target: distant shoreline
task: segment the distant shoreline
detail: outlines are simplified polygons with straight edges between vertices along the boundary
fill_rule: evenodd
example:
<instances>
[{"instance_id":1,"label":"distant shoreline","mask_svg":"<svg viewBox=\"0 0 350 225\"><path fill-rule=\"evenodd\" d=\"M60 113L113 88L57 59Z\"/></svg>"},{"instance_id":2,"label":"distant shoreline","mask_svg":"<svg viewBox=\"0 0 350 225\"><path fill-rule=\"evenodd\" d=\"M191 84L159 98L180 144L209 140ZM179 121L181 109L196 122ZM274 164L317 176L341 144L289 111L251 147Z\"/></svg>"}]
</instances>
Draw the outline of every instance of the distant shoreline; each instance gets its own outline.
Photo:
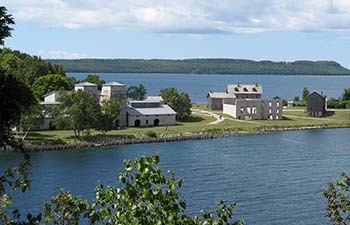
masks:
<instances>
[{"instance_id":1,"label":"distant shoreline","mask_svg":"<svg viewBox=\"0 0 350 225\"><path fill-rule=\"evenodd\" d=\"M350 70L346 68L334 61L317 61L301 60L292 62L280 61L278 62L266 60L258 61L242 59L216 58L202 58L198 59L185 59L181 60L159 59L70 59L51 59L45 61L55 64L61 64L66 72L76 73L134 73L157 74L161 73L170 74L224 74L259 75L350 75Z\"/></svg>"},{"instance_id":2,"label":"distant shoreline","mask_svg":"<svg viewBox=\"0 0 350 225\"><path fill-rule=\"evenodd\" d=\"M76 72L66 71L66 73L71 74L106 74L110 75L117 74L123 75L127 74L134 75L138 75L142 74L147 75L217 75L228 76L232 75L233 76L238 75L257 76L324 76L335 77L340 76L338 77L350 76L350 72L349 74L241 74L237 73L229 74L205 73L165 73L161 72L157 73L151 72L99 72L95 71L89 72Z\"/></svg>"},{"instance_id":3,"label":"distant shoreline","mask_svg":"<svg viewBox=\"0 0 350 225\"><path fill-rule=\"evenodd\" d=\"M253 131L240 131L224 132L219 134L211 133L195 133L175 134L171 134L159 137L153 138L144 137L140 138L136 138L128 139L126 138L118 140L108 140L97 143L85 143L65 144L61 144L53 145L55 144L39 145L32 145L23 147L27 153L48 151L77 150L81 150L87 148L94 148L120 146L139 144L148 144L157 143L176 142L183 141L200 140L204 140L221 138L232 137L237 137L255 135L262 135L274 132L289 131L307 130L328 129L350 128L350 125L345 125L343 126L312 126L290 127L268 127ZM20 150L9 149L5 151L17 152Z\"/></svg>"}]
</instances>

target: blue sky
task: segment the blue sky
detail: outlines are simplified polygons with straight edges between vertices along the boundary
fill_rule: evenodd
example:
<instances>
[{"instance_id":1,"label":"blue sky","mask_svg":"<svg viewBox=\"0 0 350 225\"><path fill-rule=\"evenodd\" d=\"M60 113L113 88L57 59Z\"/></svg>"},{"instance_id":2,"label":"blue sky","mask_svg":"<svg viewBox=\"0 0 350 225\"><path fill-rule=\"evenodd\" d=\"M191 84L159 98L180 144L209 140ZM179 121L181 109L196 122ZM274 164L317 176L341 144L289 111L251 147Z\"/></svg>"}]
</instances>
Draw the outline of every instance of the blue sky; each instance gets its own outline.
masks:
<instances>
[{"instance_id":1,"label":"blue sky","mask_svg":"<svg viewBox=\"0 0 350 225\"><path fill-rule=\"evenodd\" d=\"M147 0L111 0L107 1L87 0L3 0L4 4L13 15L16 21L12 38L6 39L5 46L47 58L167 58L173 59L194 58L242 58L260 60L291 61L300 59L319 60L333 60L337 61L346 67L350 68L350 0L311 0L307 1L275 0L220 0L216 1L202 0L167 0L161 1Z\"/></svg>"}]
</instances>

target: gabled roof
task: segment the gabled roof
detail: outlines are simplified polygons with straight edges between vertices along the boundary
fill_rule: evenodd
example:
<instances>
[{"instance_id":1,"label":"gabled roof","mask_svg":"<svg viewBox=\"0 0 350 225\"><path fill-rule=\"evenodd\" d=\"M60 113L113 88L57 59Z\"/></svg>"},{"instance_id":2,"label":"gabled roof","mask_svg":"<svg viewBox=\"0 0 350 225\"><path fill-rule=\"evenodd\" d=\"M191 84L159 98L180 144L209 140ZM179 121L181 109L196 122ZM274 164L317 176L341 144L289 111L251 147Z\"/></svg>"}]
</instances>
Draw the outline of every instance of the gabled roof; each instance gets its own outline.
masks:
<instances>
[{"instance_id":1,"label":"gabled roof","mask_svg":"<svg viewBox=\"0 0 350 225\"><path fill-rule=\"evenodd\" d=\"M261 85L257 84L230 84L228 85L227 86L227 91L228 93L241 94L262 94L263 90Z\"/></svg>"},{"instance_id":2,"label":"gabled roof","mask_svg":"<svg viewBox=\"0 0 350 225\"><path fill-rule=\"evenodd\" d=\"M83 82L81 83L75 84L75 86L96 86L98 85L93 83L87 82Z\"/></svg>"},{"instance_id":3,"label":"gabled roof","mask_svg":"<svg viewBox=\"0 0 350 225\"><path fill-rule=\"evenodd\" d=\"M125 86L125 84L119 82L111 81L113 82L106 83L101 86Z\"/></svg>"},{"instance_id":4,"label":"gabled roof","mask_svg":"<svg viewBox=\"0 0 350 225\"><path fill-rule=\"evenodd\" d=\"M59 91L52 91L42 96L44 98L50 95L55 93L59 93Z\"/></svg>"},{"instance_id":5,"label":"gabled roof","mask_svg":"<svg viewBox=\"0 0 350 225\"><path fill-rule=\"evenodd\" d=\"M326 99L326 97L321 94L320 93L316 91L312 91L307 97L308 98L310 96L315 94L323 98L324 99Z\"/></svg>"},{"instance_id":6,"label":"gabled roof","mask_svg":"<svg viewBox=\"0 0 350 225\"><path fill-rule=\"evenodd\" d=\"M208 95L208 97L215 98L235 98L235 95L231 93L221 92L209 92Z\"/></svg>"},{"instance_id":7,"label":"gabled roof","mask_svg":"<svg viewBox=\"0 0 350 225\"><path fill-rule=\"evenodd\" d=\"M176 115L176 113L170 106L166 105L160 105L159 107L149 108L136 108L129 106L128 107L127 111L129 115Z\"/></svg>"}]
</instances>

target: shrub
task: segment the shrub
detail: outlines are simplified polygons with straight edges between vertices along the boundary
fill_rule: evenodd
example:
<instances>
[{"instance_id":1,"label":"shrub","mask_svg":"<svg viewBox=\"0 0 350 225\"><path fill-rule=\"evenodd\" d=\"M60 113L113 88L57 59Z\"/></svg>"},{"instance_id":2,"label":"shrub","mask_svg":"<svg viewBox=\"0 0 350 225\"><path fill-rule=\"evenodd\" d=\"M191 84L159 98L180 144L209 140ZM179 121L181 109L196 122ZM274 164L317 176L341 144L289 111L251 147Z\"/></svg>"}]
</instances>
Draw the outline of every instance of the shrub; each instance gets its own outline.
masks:
<instances>
[{"instance_id":1,"label":"shrub","mask_svg":"<svg viewBox=\"0 0 350 225\"><path fill-rule=\"evenodd\" d=\"M151 131L147 131L145 134L146 136L152 138L156 138L157 137L157 133L153 131L149 130Z\"/></svg>"}]
</instances>

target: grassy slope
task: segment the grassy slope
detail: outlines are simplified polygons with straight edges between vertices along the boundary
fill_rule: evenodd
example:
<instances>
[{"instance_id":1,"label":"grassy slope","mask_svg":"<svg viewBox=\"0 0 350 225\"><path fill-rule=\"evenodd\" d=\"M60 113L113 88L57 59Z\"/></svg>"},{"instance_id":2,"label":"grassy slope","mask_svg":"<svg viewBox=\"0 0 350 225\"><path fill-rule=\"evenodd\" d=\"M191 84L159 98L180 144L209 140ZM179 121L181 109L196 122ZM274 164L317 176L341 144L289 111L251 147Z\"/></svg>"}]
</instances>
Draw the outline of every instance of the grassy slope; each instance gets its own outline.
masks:
<instances>
[{"instance_id":1,"label":"grassy slope","mask_svg":"<svg viewBox=\"0 0 350 225\"><path fill-rule=\"evenodd\" d=\"M313 126L350 126L350 110L331 110L326 117L318 118L310 118L306 116L304 109L300 108L284 109L284 120L258 120L252 121L236 120L226 115L223 115L221 111L212 111L215 113L225 116L226 120L222 123L215 125L209 125L207 124L215 120L210 116L202 114L198 115L193 115L191 121L183 122L178 122L176 126L162 127L136 128L130 128L108 132L106 136L101 135L101 133L96 131L91 131L91 135L79 139L73 136L73 131L60 130L54 131L34 131L30 133L26 143L31 144L37 144L46 143L59 144L80 142L84 141L91 142L97 142L106 139L120 139L128 137L144 136L147 131L151 130L159 134L176 134L190 132L200 132L202 131L215 132L227 130L240 130L251 131L258 130L262 128L292 127ZM207 110L205 105L196 105L192 108L197 109Z\"/></svg>"}]
</instances>

